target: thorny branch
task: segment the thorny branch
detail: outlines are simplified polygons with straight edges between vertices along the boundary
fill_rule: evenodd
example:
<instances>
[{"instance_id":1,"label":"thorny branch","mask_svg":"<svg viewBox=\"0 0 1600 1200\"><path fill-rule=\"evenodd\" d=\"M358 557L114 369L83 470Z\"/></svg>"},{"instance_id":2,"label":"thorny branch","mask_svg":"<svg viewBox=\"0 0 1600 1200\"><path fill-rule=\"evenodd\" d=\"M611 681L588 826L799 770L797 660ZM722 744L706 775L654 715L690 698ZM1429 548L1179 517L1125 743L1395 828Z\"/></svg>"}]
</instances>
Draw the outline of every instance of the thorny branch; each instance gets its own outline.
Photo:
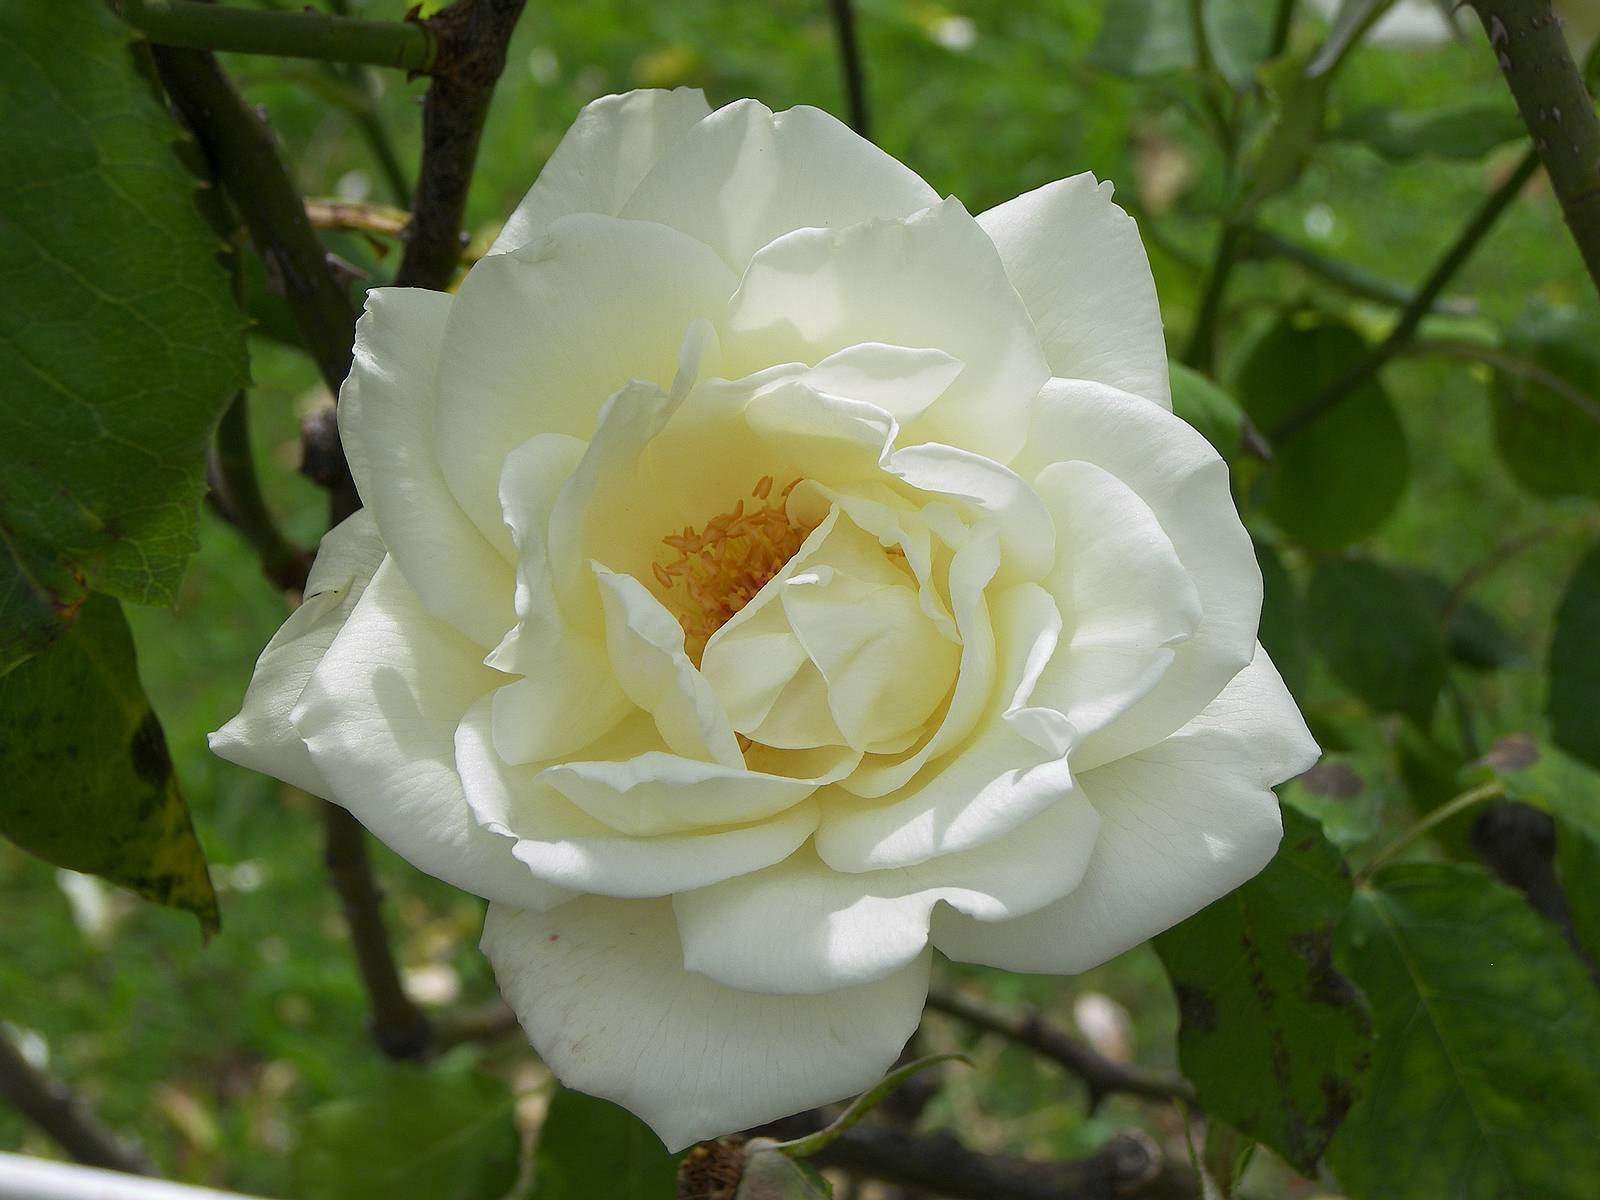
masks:
<instances>
[{"instance_id":1,"label":"thorny branch","mask_svg":"<svg viewBox=\"0 0 1600 1200\"><path fill-rule=\"evenodd\" d=\"M1479 17L1574 238L1596 288L1600 290L1600 119L1549 0L1469 0Z\"/></svg>"}]
</instances>

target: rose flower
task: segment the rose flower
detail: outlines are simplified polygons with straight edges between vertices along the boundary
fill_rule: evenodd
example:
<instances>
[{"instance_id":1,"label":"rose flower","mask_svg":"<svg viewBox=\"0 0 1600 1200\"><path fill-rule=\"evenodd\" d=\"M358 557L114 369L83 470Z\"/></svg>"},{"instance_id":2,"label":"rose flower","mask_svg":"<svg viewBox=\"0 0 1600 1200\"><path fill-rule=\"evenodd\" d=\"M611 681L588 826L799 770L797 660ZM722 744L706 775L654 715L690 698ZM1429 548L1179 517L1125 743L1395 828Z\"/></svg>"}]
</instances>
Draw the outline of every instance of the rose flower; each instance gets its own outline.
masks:
<instances>
[{"instance_id":1,"label":"rose flower","mask_svg":"<svg viewBox=\"0 0 1600 1200\"><path fill-rule=\"evenodd\" d=\"M1153 279L1134 224L1089 174L1049 184L976 217L823 112L737 103L711 113L697 90L609 96L585 108L494 245L452 295L388 287L370 292L338 421L364 508L325 537L302 604L263 651L240 714L211 739L218 754L341 804L419 868L490 900L482 946L535 1047L565 1083L632 1108L674 1148L840 1098L875 1083L919 1023L934 949L954 959L1031 972L1078 973L1128 949L1239 885L1272 858L1281 832L1273 785L1309 767L1318 751L1256 636L1262 583L1219 456L1170 410L1167 364Z\"/></svg>"}]
</instances>

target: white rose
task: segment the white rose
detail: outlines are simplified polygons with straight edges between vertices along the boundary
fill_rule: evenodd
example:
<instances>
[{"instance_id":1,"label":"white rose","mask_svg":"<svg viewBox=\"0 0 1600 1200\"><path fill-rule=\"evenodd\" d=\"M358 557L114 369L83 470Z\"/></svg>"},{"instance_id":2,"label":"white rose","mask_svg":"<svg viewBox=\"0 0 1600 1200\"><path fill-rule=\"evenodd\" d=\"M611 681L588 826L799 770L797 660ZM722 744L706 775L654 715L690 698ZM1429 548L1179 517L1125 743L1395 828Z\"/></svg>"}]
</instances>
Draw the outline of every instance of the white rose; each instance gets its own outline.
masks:
<instances>
[{"instance_id":1,"label":"white rose","mask_svg":"<svg viewBox=\"0 0 1600 1200\"><path fill-rule=\"evenodd\" d=\"M737 103L710 114L698 90L609 96L584 110L493 247L453 295L390 288L371 292L339 410L344 441L366 508L325 538L304 603L264 651L241 713L211 740L218 754L339 802L418 867L491 900L482 946L536 1048L567 1084L627 1105L676 1147L855 1093L884 1073L920 1020L933 948L959 960L1040 972L1082 972L1182 919L1259 871L1281 837L1272 785L1309 767L1318 752L1256 636L1261 580L1217 454L1169 410L1167 366L1153 282L1134 224L1088 174L1050 184L975 218L823 112Z\"/></svg>"}]
</instances>

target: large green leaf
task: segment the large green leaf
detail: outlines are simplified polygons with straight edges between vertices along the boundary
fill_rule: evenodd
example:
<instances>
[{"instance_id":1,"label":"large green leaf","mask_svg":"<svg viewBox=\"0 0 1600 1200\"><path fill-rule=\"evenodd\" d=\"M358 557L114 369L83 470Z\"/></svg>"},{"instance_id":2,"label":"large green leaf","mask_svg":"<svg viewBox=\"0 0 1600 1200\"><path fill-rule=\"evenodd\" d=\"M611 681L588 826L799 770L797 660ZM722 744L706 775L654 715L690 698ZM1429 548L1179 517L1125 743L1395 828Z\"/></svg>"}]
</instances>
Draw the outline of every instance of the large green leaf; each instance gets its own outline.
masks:
<instances>
[{"instance_id":1,"label":"large green leaf","mask_svg":"<svg viewBox=\"0 0 1600 1200\"><path fill-rule=\"evenodd\" d=\"M1307 618L1312 641L1335 679L1377 712L1400 712L1427 726L1446 673L1445 636L1440 622L1407 575L1367 559L1326 559L1316 566L1307 595Z\"/></svg>"},{"instance_id":2,"label":"large green leaf","mask_svg":"<svg viewBox=\"0 0 1600 1200\"><path fill-rule=\"evenodd\" d=\"M53 645L0 679L0 833L46 860L74 870L100 875L155 901L194 912L208 933L218 926L216 900L166 746L164 734L138 679L133 643L118 602L97 593L89 598L77 619Z\"/></svg>"},{"instance_id":3,"label":"large green leaf","mask_svg":"<svg viewBox=\"0 0 1600 1200\"><path fill-rule=\"evenodd\" d=\"M1526 128L1509 100L1473 101L1415 112L1385 106L1360 109L1345 116L1330 132L1329 137L1363 143L1390 162L1401 162L1425 155L1458 160L1477 160L1502 144L1526 136Z\"/></svg>"},{"instance_id":4,"label":"large green leaf","mask_svg":"<svg viewBox=\"0 0 1600 1200\"><path fill-rule=\"evenodd\" d=\"M0 4L0 121L8 148L0 180L0 275L8 297L0 313L0 556L0 670L41 648L73 612L88 587L140 603L170 603L195 540L206 439L230 396L247 381L242 322L218 257L221 245L196 208L197 182L173 153L177 129L132 61L126 32L103 3Z\"/></svg>"},{"instance_id":5,"label":"large green leaf","mask_svg":"<svg viewBox=\"0 0 1600 1200\"><path fill-rule=\"evenodd\" d=\"M520 1141L513 1119L513 1095L503 1078L472 1068L469 1056L464 1055L439 1067L396 1065L380 1090L327 1102L306 1115L295 1154L296 1195L304 1200L392 1200L396 1197L426 1197L430 1200L499 1200L511 1190L518 1173Z\"/></svg>"},{"instance_id":6,"label":"large green leaf","mask_svg":"<svg viewBox=\"0 0 1600 1200\"><path fill-rule=\"evenodd\" d=\"M1380 1039L1369 1092L1352 1110L1329 1150L1329 1159L1351 1200L1586 1200L1600 1173L1600 998L1561 937L1517 895L1474 867L1422 864L1390 868L1357 893L1339 937L1341 951L1372 1005Z\"/></svg>"},{"instance_id":7,"label":"large green leaf","mask_svg":"<svg viewBox=\"0 0 1600 1200\"><path fill-rule=\"evenodd\" d=\"M676 1157L665 1150L659 1138L637 1118L618 1105L564 1087L556 1092L540 1131L535 1160L535 1176L530 1200L587 1200L602 1196L610 1200L657 1200L675 1195Z\"/></svg>"},{"instance_id":8,"label":"large green leaf","mask_svg":"<svg viewBox=\"0 0 1600 1200\"><path fill-rule=\"evenodd\" d=\"M1406 438L1389 396L1379 380L1371 377L1300 433L1273 444L1274 462L1264 474L1262 502L1267 514L1291 539L1326 550L1345 546L1376 531L1393 510L1405 489L1410 467ZM1252 346L1239 371L1234 392L1257 427L1268 433L1309 405L1319 393L1342 378L1367 350L1363 338L1348 326L1318 321L1309 325L1290 315L1271 328Z\"/></svg>"},{"instance_id":9,"label":"large green leaf","mask_svg":"<svg viewBox=\"0 0 1600 1200\"><path fill-rule=\"evenodd\" d=\"M1193 7L1188 0L1117 0L1104 6L1101 30L1088 58L1094 66L1130 78L1146 78L1187 70L1196 64ZM1270 0L1214 0L1201 10L1206 26L1208 44L1218 70L1236 86L1249 85L1253 70L1267 48L1271 25Z\"/></svg>"},{"instance_id":10,"label":"large green leaf","mask_svg":"<svg viewBox=\"0 0 1600 1200\"><path fill-rule=\"evenodd\" d=\"M1276 857L1259 876L1153 941L1173 984L1180 1010L1179 1051L1184 1074L1196 1085L1200 1106L1279 1152L1308 1174L1361 1090L1371 1051L1371 1023L1358 989L1333 964L1333 937L1352 893L1343 860L1312 819L1288 808L1284 813L1284 840Z\"/></svg>"},{"instance_id":11,"label":"large green leaf","mask_svg":"<svg viewBox=\"0 0 1600 1200\"><path fill-rule=\"evenodd\" d=\"M1524 646L1485 607L1470 599L1455 603L1445 635L1448 653L1453 660L1481 670L1524 668L1532 666L1532 660ZM1452 587L1446 580L1431 572L1411 566L1395 569L1411 583L1421 602L1441 621L1452 600Z\"/></svg>"},{"instance_id":12,"label":"large green leaf","mask_svg":"<svg viewBox=\"0 0 1600 1200\"><path fill-rule=\"evenodd\" d=\"M1506 330L1505 350L1532 363L1564 384L1560 391L1513 372L1498 371L1493 390L1494 429L1498 452L1517 482L1534 495L1551 498L1574 496L1600 498L1600 318L1588 306L1583 310L1537 311Z\"/></svg>"},{"instance_id":13,"label":"large green leaf","mask_svg":"<svg viewBox=\"0 0 1600 1200\"><path fill-rule=\"evenodd\" d=\"M1554 740L1558 745L1592 765L1600 766L1600 545L1595 546L1580 563L1569 582L1559 608L1549 659L1550 679L1548 704Z\"/></svg>"}]
</instances>

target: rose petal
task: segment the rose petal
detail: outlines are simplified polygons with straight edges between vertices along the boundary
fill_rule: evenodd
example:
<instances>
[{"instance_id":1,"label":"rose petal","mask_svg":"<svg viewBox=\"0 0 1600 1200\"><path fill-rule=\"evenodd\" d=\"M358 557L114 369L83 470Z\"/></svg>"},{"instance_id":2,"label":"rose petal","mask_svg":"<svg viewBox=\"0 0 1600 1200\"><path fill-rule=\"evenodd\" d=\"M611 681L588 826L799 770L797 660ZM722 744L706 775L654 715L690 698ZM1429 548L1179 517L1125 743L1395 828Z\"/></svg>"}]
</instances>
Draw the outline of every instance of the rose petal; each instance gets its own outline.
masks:
<instances>
[{"instance_id":1,"label":"rose petal","mask_svg":"<svg viewBox=\"0 0 1600 1200\"><path fill-rule=\"evenodd\" d=\"M366 310L356 327L353 366L339 394L338 420L342 443L361 498L374 514L388 550L429 611L483 646L493 646L511 625L512 576L501 547L491 545L470 521L446 485L433 447L434 374L452 297L421 289L377 288L367 292Z\"/></svg>"},{"instance_id":2,"label":"rose petal","mask_svg":"<svg viewBox=\"0 0 1600 1200\"><path fill-rule=\"evenodd\" d=\"M259 656L238 715L208 737L210 750L232 763L273 776L314 795L327 797L331 789L313 764L303 741L289 719L313 670L322 659L385 555L372 513L363 508L324 535L306 582L302 604L289 616Z\"/></svg>"},{"instance_id":3,"label":"rose petal","mask_svg":"<svg viewBox=\"0 0 1600 1200\"><path fill-rule=\"evenodd\" d=\"M523 763L553 759L580 749L615 726L633 708L611 671L602 635L574 628L559 606L547 545L550 517L560 490L583 456L583 443L561 434L537 436L508 455L500 484L503 509L518 552L515 607L520 622L485 661L496 669L524 676L496 690L493 700L496 751L510 762Z\"/></svg>"},{"instance_id":4,"label":"rose petal","mask_svg":"<svg viewBox=\"0 0 1600 1200\"><path fill-rule=\"evenodd\" d=\"M1111 201L1112 186L1086 173L1048 184L981 214L976 220L993 241L1012 284L1025 303L1054 376L1104 382L1171 408L1165 341L1152 273L1135 222Z\"/></svg>"},{"instance_id":5,"label":"rose petal","mask_svg":"<svg viewBox=\"0 0 1600 1200\"><path fill-rule=\"evenodd\" d=\"M684 628L636 578L611 572L596 562L590 566L598 582L606 619L606 642L613 675L629 700L653 716L663 739L676 754L739 767L743 762L732 728L713 689L686 656Z\"/></svg>"},{"instance_id":6,"label":"rose petal","mask_svg":"<svg viewBox=\"0 0 1600 1200\"><path fill-rule=\"evenodd\" d=\"M604 401L632 379L668 385L677 373L684 334L698 317L719 321L737 281L713 253L693 239L659 225L592 215L571 215L554 221L541 239L514 252L488 257L474 266L461 285L446 326L436 382L435 440L443 473L463 508L492 542L505 544L497 487L505 454L541 432L589 438Z\"/></svg>"},{"instance_id":7,"label":"rose petal","mask_svg":"<svg viewBox=\"0 0 1600 1200\"><path fill-rule=\"evenodd\" d=\"M1071 974L1094 967L1180 921L1249 879L1271 859L1281 837L1281 818L1272 786L1309 768L1319 755L1294 703L1264 651L1259 652L1197 719L1162 743L1080 775L1077 783L1103 818L1098 843L1082 882L1068 896L1028 916L998 923L980 923L958 913L940 911L934 918L934 945L954 959L1022 971Z\"/></svg>"},{"instance_id":8,"label":"rose petal","mask_svg":"<svg viewBox=\"0 0 1600 1200\"><path fill-rule=\"evenodd\" d=\"M988 842L1041 812L1074 790L1071 769L1057 750L1042 747L1001 717L1000 706L1022 690L1041 657L1034 649L1042 642L1053 643L1060 625L1051 605L1039 603L1040 588L1021 585L997 597L992 607L997 641L990 654L1006 671L984 694L997 693L1001 703L988 703L989 717L967 741L936 761L926 774L874 804L842 790L847 785L853 792L856 776L819 794L823 815L816 839L818 853L833 869L850 872L911 866ZM994 681L996 664L991 660L989 676Z\"/></svg>"},{"instance_id":9,"label":"rose petal","mask_svg":"<svg viewBox=\"0 0 1600 1200\"><path fill-rule=\"evenodd\" d=\"M809 848L770 868L674 897L686 967L728 986L750 991L791 994L824 992L878 980L914 961L928 944L930 913L940 900L983 921L1000 921L1033 911L1069 892L1079 881L1093 849L1100 817L1083 797L1071 793L1006 834L966 851L942 856L911 868L846 874L833 870Z\"/></svg>"},{"instance_id":10,"label":"rose petal","mask_svg":"<svg viewBox=\"0 0 1600 1200\"><path fill-rule=\"evenodd\" d=\"M814 363L848 346L870 341L913 347L934 346L966 364L961 374L908 428L916 438L958 445L1005 463L1024 441L1027 407L1050 374L1024 307L1009 283L992 243L956 200L948 200L902 220L874 220L842 228L797 230L762 248L748 266L729 311L725 348L731 368L748 371L791 359Z\"/></svg>"},{"instance_id":11,"label":"rose petal","mask_svg":"<svg viewBox=\"0 0 1600 1200\"><path fill-rule=\"evenodd\" d=\"M482 942L500 986L540 1055L566 1084L625 1106L648 1122L671 1150L849 1096L873 1085L887 1071L918 1024L926 993L930 957L925 953L901 970L875 983L815 996L769 996L730 989L684 970L670 904L587 897L542 915L491 905Z\"/></svg>"},{"instance_id":12,"label":"rose petal","mask_svg":"<svg viewBox=\"0 0 1600 1200\"><path fill-rule=\"evenodd\" d=\"M804 799L763 820L747 825L725 825L645 837L624 834L588 815L541 779L538 768L505 764L493 751L489 705L485 698L464 715L455 736L456 759L472 814L486 831L506 838L513 855L542 881L579 891L630 898L660 896L703 886L779 862L801 846L815 829L818 811L814 799ZM603 754L606 741L628 741L627 722L594 749ZM617 757L638 753L633 746Z\"/></svg>"},{"instance_id":13,"label":"rose petal","mask_svg":"<svg viewBox=\"0 0 1600 1200\"><path fill-rule=\"evenodd\" d=\"M721 108L690 130L641 182L620 215L675 227L715 249L734 272L742 271L756 251L779 236L800 228L844 226L873 217L903 217L938 202L938 195L913 172L826 113L811 107L799 107L777 114L748 98Z\"/></svg>"},{"instance_id":14,"label":"rose petal","mask_svg":"<svg viewBox=\"0 0 1600 1200\"><path fill-rule=\"evenodd\" d=\"M1199 595L1155 515L1133 491L1110 474L1086 462L1056 463L1038 474L1037 487L1056 525L1059 549L1056 564L1044 585L1060 606L1065 637L1031 693L1029 702L1061 712L1082 739L1105 727L1156 687L1181 646L1194 635L1202 616Z\"/></svg>"},{"instance_id":15,"label":"rose petal","mask_svg":"<svg viewBox=\"0 0 1600 1200\"><path fill-rule=\"evenodd\" d=\"M603 97L585 106L543 167L536 182L507 221L487 253L506 253L535 241L556 218L575 213L617 214L642 178L662 159L670 155L690 129L711 113L701 90L682 87L670 90L644 89Z\"/></svg>"},{"instance_id":16,"label":"rose petal","mask_svg":"<svg viewBox=\"0 0 1600 1200\"><path fill-rule=\"evenodd\" d=\"M503 677L478 663L482 652L452 627L431 616L391 560L380 567L310 679L291 718L337 802L351 811L371 832L419 868L471 893L536 909L563 901L569 894L545 884L513 859L509 842L484 830L474 821L455 768L454 732L466 709Z\"/></svg>"},{"instance_id":17,"label":"rose petal","mask_svg":"<svg viewBox=\"0 0 1600 1200\"><path fill-rule=\"evenodd\" d=\"M1053 379L1040 395L1026 447L1014 466L1026 479L1065 457L1093 463L1129 486L1155 514L1199 596L1202 617L1193 637L1178 648L1174 660L1150 694L1104 729L1086 738L1073 754L1080 771L1152 745L1196 716L1253 657L1261 602L1260 576L1250 539L1234 509L1227 468L1206 440L1180 419L1126 393L1094 383Z\"/></svg>"}]
</instances>

